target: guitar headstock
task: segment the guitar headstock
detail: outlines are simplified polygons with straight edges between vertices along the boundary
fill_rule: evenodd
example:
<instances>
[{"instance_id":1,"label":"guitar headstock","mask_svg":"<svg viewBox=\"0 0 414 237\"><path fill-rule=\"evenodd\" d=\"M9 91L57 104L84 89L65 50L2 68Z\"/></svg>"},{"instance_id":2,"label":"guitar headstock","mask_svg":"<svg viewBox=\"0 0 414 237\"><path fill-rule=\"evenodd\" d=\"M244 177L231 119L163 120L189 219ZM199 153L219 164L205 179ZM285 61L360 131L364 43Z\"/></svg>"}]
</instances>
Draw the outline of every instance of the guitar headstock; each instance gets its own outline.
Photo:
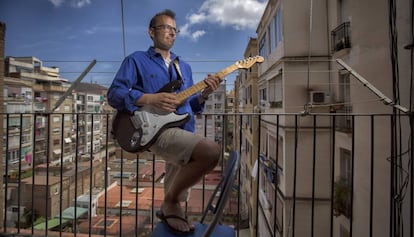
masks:
<instances>
[{"instance_id":1,"label":"guitar headstock","mask_svg":"<svg viewBox=\"0 0 414 237\"><path fill-rule=\"evenodd\" d=\"M256 56L252 57L249 57L245 59L237 61L236 64L237 67L241 69L247 69L254 65L256 63L260 63L264 61L264 58L261 56Z\"/></svg>"}]
</instances>

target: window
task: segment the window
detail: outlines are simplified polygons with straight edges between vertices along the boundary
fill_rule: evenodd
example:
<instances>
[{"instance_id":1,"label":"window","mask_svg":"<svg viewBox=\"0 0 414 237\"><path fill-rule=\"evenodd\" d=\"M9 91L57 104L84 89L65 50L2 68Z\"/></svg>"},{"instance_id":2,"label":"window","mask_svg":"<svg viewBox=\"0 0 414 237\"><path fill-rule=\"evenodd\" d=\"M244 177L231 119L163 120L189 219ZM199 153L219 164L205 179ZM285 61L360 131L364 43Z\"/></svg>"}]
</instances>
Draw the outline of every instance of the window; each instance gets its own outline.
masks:
<instances>
[{"instance_id":1,"label":"window","mask_svg":"<svg viewBox=\"0 0 414 237\"><path fill-rule=\"evenodd\" d=\"M252 87L250 84L246 89L246 104L251 103L252 101Z\"/></svg>"},{"instance_id":2,"label":"window","mask_svg":"<svg viewBox=\"0 0 414 237\"><path fill-rule=\"evenodd\" d=\"M270 106L274 108L276 107L280 107L281 102L283 101L282 78L281 74L278 74L278 75L270 80L269 81L269 87L268 85L269 91L269 98Z\"/></svg>"},{"instance_id":3,"label":"window","mask_svg":"<svg viewBox=\"0 0 414 237\"><path fill-rule=\"evenodd\" d=\"M273 19L270 24L267 28L268 35L267 33L267 35L269 39L267 41L268 44L267 47L269 51L269 53L270 55L273 50L275 46L274 41L275 37L274 39L274 27L272 27L274 23Z\"/></svg>"},{"instance_id":4,"label":"window","mask_svg":"<svg viewBox=\"0 0 414 237\"><path fill-rule=\"evenodd\" d=\"M343 148L340 148L340 178L346 182L346 184L351 185L352 175L352 169L351 165L352 165L351 155L351 151Z\"/></svg>"},{"instance_id":5,"label":"window","mask_svg":"<svg viewBox=\"0 0 414 237\"><path fill-rule=\"evenodd\" d=\"M281 14L281 9L280 7L276 10L275 23L276 39L276 47L282 40L282 31Z\"/></svg>"},{"instance_id":6,"label":"window","mask_svg":"<svg viewBox=\"0 0 414 237\"><path fill-rule=\"evenodd\" d=\"M60 116L53 116L53 122L55 123L60 122Z\"/></svg>"},{"instance_id":7,"label":"window","mask_svg":"<svg viewBox=\"0 0 414 237\"><path fill-rule=\"evenodd\" d=\"M215 109L216 110L221 110L222 106L221 104L216 104L214 105Z\"/></svg>"},{"instance_id":8,"label":"window","mask_svg":"<svg viewBox=\"0 0 414 237\"><path fill-rule=\"evenodd\" d=\"M267 92L266 88L263 88L259 89L259 99L262 100L266 101L267 99Z\"/></svg>"},{"instance_id":9,"label":"window","mask_svg":"<svg viewBox=\"0 0 414 237\"><path fill-rule=\"evenodd\" d=\"M339 83L338 100L340 102L349 102L350 100L350 76L349 72L345 71L347 72L342 73L342 71L339 75Z\"/></svg>"},{"instance_id":10,"label":"window","mask_svg":"<svg viewBox=\"0 0 414 237\"><path fill-rule=\"evenodd\" d=\"M283 232L283 220L284 204L280 197L278 196L277 195L277 200L275 209L276 215L276 224L278 232L281 233Z\"/></svg>"},{"instance_id":11,"label":"window","mask_svg":"<svg viewBox=\"0 0 414 237\"><path fill-rule=\"evenodd\" d=\"M267 58L266 40L267 36L265 32L264 34L260 41L259 42L259 54L265 58Z\"/></svg>"}]
</instances>

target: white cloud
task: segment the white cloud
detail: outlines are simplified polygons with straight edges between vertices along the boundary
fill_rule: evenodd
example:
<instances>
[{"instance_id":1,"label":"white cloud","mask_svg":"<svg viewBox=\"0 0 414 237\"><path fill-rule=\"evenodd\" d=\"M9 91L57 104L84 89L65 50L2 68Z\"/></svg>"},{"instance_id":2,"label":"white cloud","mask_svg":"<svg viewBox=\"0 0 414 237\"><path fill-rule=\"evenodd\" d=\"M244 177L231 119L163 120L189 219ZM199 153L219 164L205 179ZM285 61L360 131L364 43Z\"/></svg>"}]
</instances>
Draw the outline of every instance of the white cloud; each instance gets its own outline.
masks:
<instances>
[{"instance_id":1,"label":"white cloud","mask_svg":"<svg viewBox=\"0 0 414 237\"><path fill-rule=\"evenodd\" d=\"M207 33L205 30L195 29L193 33L190 29L196 28L198 25L207 23L212 24L217 24L224 27L231 27L237 30L256 29L258 22L259 22L267 3L267 0L206 0L198 10L197 12L187 16L187 22L184 26L180 27L181 33L184 36L189 37L195 40Z\"/></svg>"},{"instance_id":2,"label":"white cloud","mask_svg":"<svg viewBox=\"0 0 414 237\"><path fill-rule=\"evenodd\" d=\"M53 6L57 8L62 6L66 3L70 5L72 7L77 8L81 8L92 3L90 2L93 0L49 0L49 2L51 2Z\"/></svg>"},{"instance_id":3,"label":"white cloud","mask_svg":"<svg viewBox=\"0 0 414 237\"><path fill-rule=\"evenodd\" d=\"M87 5L91 4L91 0L71 0L70 4L72 5L70 6L77 8L81 8Z\"/></svg>"},{"instance_id":4,"label":"white cloud","mask_svg":"<svg viewBox=\"0 0 414 237\"><path fill-rule=\"evenodd\" d=\"M59 7L66 1L64 0L49 0L49 2L51 2L54 7Z\"/></svg>"},{"instance_id":5,"label":"white cloud","mask_svg":"<svg viewBox=\"0 0 414 237\"><path fill-rule=\"evenodd\" d=\"M84 29L84 33L90 35L96 34L99 33L118 33L122 30L118 27L106 26L94 25L96 26L91 26L87 28Z\"/></svg>"},{"instance_id":6,"label":"white cloud","mask_svg":"<svg viewBox=\"0 0 414 237\"><path fill-rule=\"evenodd\" d=\"M193 40L195 40L195 41L206 33L204 30L200 30L193 32L191 35Z\"/></svg>"}]
</instances>

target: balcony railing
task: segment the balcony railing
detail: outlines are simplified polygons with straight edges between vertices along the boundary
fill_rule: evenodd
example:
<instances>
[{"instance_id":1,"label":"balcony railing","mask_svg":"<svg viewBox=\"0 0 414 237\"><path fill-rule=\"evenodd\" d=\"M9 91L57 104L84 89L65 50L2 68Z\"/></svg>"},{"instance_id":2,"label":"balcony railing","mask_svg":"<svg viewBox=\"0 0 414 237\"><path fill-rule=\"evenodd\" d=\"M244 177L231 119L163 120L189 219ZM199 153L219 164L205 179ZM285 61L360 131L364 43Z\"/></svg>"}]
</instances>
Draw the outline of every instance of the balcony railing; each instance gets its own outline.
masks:
<instances>
[{"instance_id":1,"label":"balcony railing","mask_svg":"<svg viewBox=\"0 0 414 237\"><path fill-rule=\"evenodd\" d=\"M331 32L332 48L332 52L336 52L346 48L350 48L351 47L350 34L350 22L344 22L337 27Z\"/></svg>"},{"instance_id":2,"label":"balcony railing","mask_svg":"<svg viewBox=\"0 0 414 237\"><path fill-rule=\"evenodd\" d=\"M183 205L191 222L199 220L213 189L220 179L224 162L230 150L237 150L241 156L240 172L224 212L222 223L234 227L238 236L382 236L399 236L401 232L408 236L413 233L413 139L413 118L408 115L382 114L359 115L351 114L278 114L253 113L249 114L219 114L223 125L234 129L221 129L220 139L223 149L223 158L216 169L191 189L190 200ZM1 195L2 207L0 236L148 236L158 221L155 214L163 199L164 162L150 153L132 154L120 150L109 134L111 129L105 129L101 144L102 150L83 153L79 152L81 131L75 127L71 143L65 143L62 135L60 141L51 140L52 124L49 114L24 114L37 122L39 116L45 116L46 142L50 145L45 147L46 158L38 158L37 153L28 151L24 154L21 146L11 148L7 138L8 128L4 126L3 155L3 187ZM102 123L107 128L111 127L111 114L100 114ZM38 150L36 127L33 127L31 143L34 152ZM344 118L351 123L345 131L338 129L338 121ZM3 124L9 124L10 115L3 114ZM65 151L56 156L52 155L54 149ZM344 186L340 177L349 177ZM206 129L199 129L201 134L211 133ZM338 152L341 148L350 152ZM81 115L73 114L74 120ZM205 120L209 114L198 119ZM66 125L62 122L60 132ZM15 155L20 156L16 163ZM96 134L92 130L91 138Z\"/></svg>"}]
</instances>

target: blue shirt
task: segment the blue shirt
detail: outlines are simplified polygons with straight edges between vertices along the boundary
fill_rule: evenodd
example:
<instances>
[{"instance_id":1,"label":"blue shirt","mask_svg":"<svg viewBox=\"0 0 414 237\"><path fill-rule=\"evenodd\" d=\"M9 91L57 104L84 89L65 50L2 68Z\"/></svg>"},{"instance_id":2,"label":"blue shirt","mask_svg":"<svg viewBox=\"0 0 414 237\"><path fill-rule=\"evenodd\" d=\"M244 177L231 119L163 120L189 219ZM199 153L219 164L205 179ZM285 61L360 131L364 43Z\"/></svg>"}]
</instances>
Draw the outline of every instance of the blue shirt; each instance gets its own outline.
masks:
<instances>
[{"instance_id":1,"label":"blue shirt","mask_svg":"<svg viewBox=\"0 0 414 237\"><path fill-rule=\"evenodd\" d=\"M111 106L118 110L132 113L140 108L134 104L144 93L156 93L165 85L170 82L179 79L173 63L174 59L178 59L180 69L182 76L183 84L177 91L177 93L191 87L194 83L192 77L192 71L190 65L182 60L175 54L171 52L171 77L167 67L161 55L155 51L152 46L146 51L137 51L126 57L123 61L108 91L108 101ZM195 131L195 126L194 113L198 113L204 111L204 104L198 102L198 92L188 98L184 103L177 108L176 113L179 114L190 113L190 120L181 127L184 129L193 132Z\"/></svg>"}]
</instances>

